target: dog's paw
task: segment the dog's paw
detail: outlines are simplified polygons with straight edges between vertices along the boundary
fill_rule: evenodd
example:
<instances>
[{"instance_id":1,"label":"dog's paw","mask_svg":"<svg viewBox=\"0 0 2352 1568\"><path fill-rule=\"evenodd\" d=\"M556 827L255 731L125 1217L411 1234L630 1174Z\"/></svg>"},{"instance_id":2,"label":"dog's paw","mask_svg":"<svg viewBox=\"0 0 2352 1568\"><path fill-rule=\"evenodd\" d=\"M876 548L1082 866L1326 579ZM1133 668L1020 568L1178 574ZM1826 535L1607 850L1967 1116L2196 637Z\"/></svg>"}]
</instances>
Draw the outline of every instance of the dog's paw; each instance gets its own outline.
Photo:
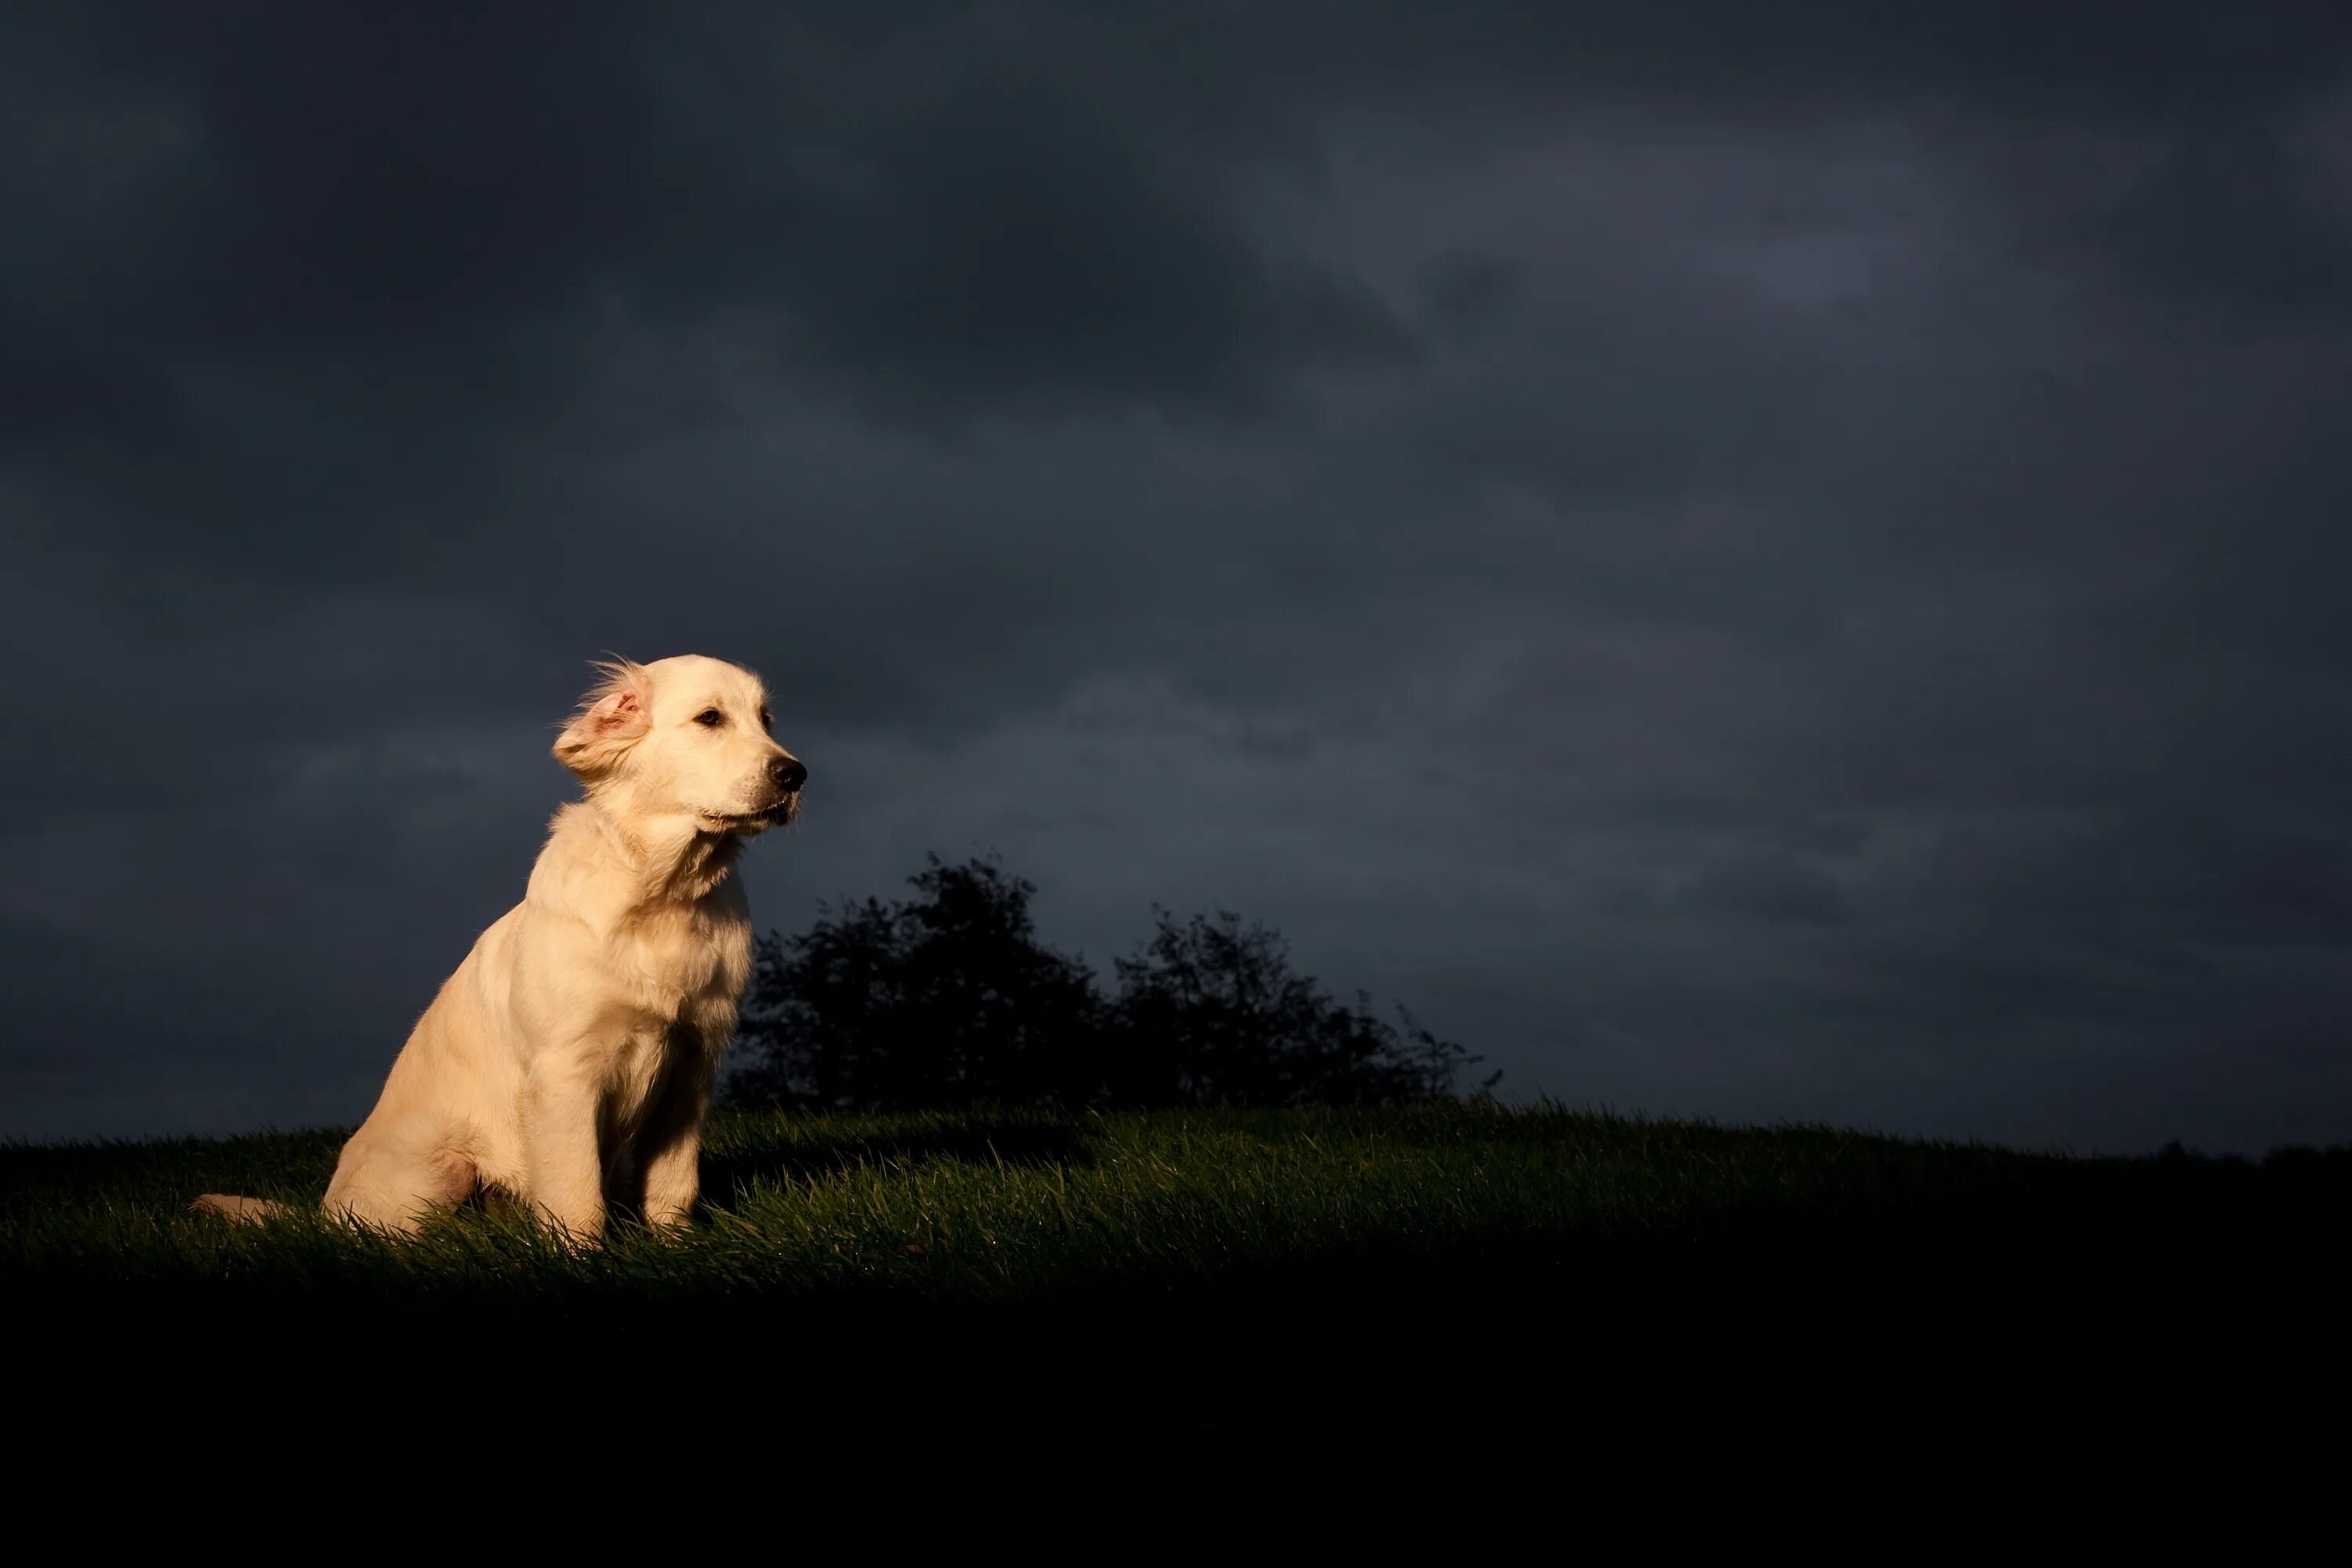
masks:
<instances>
[{"instance_id":1,"label":"dog's paw","mask_svg":"<svg viewBox=\"0 0 2352 1568\"><path fill-rule=\"evenodd\" d=\"M261 1223L289 1212L288 1205L270 1200L206 1193L189 1205L189 1212L211 1214L242 1223Z\"/></svg>"},{"instance_id":2,"label":"dog's paw","mask_svg":"<svg viewBox=\"0 0 2352 1568\"><path fill-rule=\"evenodd\" d=\"M601 1251L605 1244L601 1227L583 1225L567 1225L543 1215L541 1224L545 1234L557 1248L574 1257L585 1257Z\"/></svg>"}]
</instances>

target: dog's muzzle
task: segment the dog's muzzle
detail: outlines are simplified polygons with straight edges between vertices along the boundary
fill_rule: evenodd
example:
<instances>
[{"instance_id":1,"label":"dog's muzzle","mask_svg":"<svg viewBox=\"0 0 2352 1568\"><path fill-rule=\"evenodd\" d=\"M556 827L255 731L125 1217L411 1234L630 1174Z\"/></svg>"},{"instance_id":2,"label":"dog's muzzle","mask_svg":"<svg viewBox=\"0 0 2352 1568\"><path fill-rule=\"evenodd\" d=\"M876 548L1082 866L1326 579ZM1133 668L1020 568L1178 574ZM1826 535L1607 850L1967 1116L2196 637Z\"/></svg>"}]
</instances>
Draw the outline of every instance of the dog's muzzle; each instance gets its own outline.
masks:
<instances>
[{"instance_id":1,"label":"dog's muzzle","mask_svg":"<svg viewBox=\"0 0 2352 1568\"><path fill-rule=\"evenodd\" d=\"M704 820L717 826L720 831L757 831L774 826L789 824L798 816L801 795L795 789L770 804L749 812L734 814L709 812L702 813Z\"/></svg>"}]
</instances>

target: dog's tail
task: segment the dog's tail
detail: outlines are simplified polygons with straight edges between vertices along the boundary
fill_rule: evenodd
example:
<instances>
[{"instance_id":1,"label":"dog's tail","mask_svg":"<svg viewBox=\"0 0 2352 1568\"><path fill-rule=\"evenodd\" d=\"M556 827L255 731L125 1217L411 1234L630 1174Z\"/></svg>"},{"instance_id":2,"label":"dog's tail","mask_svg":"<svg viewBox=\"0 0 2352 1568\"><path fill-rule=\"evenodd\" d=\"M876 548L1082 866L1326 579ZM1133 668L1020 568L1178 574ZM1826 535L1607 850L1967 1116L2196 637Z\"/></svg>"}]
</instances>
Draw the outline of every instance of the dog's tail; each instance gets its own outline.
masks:
<instances>
[{"instance_id":1,"label":"dog's tail","mask_svg":"<svg viewBox=\"0 0 2352 1568\"><path fill-rule=\"evenodd\" d=\"M239 1223L258 1224L289 1215L295 1212L294 1205L272 1200L206 1193L190 1205L190 1212L215 1214Z\"/></svg>"}]
</instances>

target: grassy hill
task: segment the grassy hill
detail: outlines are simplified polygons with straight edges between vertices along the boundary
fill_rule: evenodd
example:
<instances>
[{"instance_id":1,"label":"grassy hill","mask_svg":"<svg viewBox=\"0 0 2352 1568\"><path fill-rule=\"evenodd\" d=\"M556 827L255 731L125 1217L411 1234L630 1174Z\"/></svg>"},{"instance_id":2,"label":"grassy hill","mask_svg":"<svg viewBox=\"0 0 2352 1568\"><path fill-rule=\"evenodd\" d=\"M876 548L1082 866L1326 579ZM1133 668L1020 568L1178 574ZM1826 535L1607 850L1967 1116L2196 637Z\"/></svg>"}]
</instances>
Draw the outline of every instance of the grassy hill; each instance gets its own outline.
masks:
<instances>
[{"instance_id":1,"label":"grassy hill","mask_svg":"<svg viewBox=\"0 0 2352 1568\"><path fill-rule=\"evenodd\" d=\"M1084 1382L1116 1365L1178 1399L1242 1378L1310 1377L1404 1394L1433 1365L1601 1368L1594 1353L1689 1362L1744 1344L1777 1357L1854 1358L1933 1342L1958 1354L2025 1339L2091 1352L2132 1337L2259 1331L2273 1339L2341 1310L2336 1267L2352 1190L2352 1151L2284 1152L2264 1162L2077 1159L1801 1127L1749 1130L1470 1103L1399 1110L1113 1114L988 1113L811 1118L734 1112L715 1118L704 1160L707 1214L678 1241L621 1226L601 1253L569 1257L511 1213L464 1211L410 1244L350 1235L314 1218L247 1228L183 1212L200 1191L317 1200L341 1141L334 1132L0 1150L0 1282L17 1314L47 1331L222 1335L267 1355L390 1333L404 1343L521 1331L532 1345L677 1333L696 1336L697 1364L808 1378L844 1357Z\"/></svg>"}]
</instances>

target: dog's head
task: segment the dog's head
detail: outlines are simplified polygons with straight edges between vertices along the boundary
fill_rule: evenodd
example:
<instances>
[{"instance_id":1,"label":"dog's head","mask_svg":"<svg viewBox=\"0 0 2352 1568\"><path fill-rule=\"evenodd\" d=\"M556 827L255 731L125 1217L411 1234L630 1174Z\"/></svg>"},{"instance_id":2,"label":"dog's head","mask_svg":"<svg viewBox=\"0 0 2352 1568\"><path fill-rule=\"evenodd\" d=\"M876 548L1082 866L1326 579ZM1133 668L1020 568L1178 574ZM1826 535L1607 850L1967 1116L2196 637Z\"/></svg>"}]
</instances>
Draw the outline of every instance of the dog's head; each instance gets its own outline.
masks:
<instances>
[{"instance_id":1,"label":"dog's head","mask_svg":"<svg viewBox=\"0 0 2352 1568\"><path fill-rule=\"evenodd\" d=\"M635 817L694 817L699 831L751 836L796 817L806 768L770 736L770 707L763 686L753 673L720 660L688 654L641 665L622 661L598 666L605 677L555 742L554 755L584 781L592 796L608 800Z\"/></svg>"}]
</instances>

